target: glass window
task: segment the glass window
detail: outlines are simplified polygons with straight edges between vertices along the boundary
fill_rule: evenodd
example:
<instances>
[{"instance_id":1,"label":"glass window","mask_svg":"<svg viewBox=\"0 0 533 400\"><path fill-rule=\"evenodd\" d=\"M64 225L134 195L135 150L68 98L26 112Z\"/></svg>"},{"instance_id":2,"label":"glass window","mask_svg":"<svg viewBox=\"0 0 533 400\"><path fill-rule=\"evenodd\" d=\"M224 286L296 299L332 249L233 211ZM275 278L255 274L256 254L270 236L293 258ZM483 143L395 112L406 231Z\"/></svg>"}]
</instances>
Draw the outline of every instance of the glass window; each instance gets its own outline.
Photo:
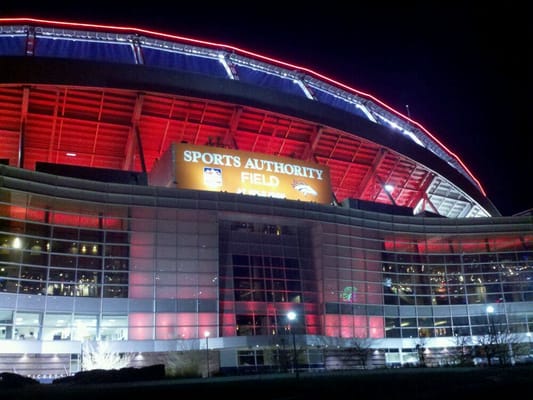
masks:
<instances>
[{"instance_id":1,"label":"glass window","mask_svg":"<svg viewBox=\"0 0 533 400\"><path fill-rule=\"evenodd\" d=\"M45 281L36 281L20 280L19 283L19 293L22 294L45 294L47 291L47 287Z\"/></svg>"},{"instance_id":2,"label":"glass window","mask_svg":"<svg viewBox=\"0 0 533 400\"><path fill-rule=\"evenodd\" d=\"M42 340L46 341L49 340L70 340L71 334L71 322L72 318L71 314L62 314L46 313L43 319L43 329Z\"/></svg>"},{"instance_id":3,"label":"glass window","mask_svg":"<svg viewBox=\"0 0 533 400\"><path fill-rule=\"evenodd\" d=\"M12 339L13 331L13 312L11 311L0 310L0 340L8 339Z\"/></svg>"},{"instance_id":4,"label":"glass window","mask_svg":"<svg viewBox=\"0 0 533 400\"><path fill-rule=\"evenodd\" d=\"M81 341L88 340L96 340L97 319L95 315L75 315L73 320L72 339Z\"/></svg>"},{"instance_id":5,"label":"glass window","mask_svg":"<svg viewBox=\"0 0 533 400\"><path fill-rule=\"evenodd\" d=\"M238 360L239 366L244 366L242 367L251 366L264 365L264 357L263 350L252 350L248 351L238 351Z\"/></svg>"},{"instance_id":6,"label":"glass window","mask_svg":"<svg viewBox=\"0 0 533 400\"><path fill-rule=\"evenodd\" d=\"M101 319L100 326L100 340L127 340L128 326L128 319L127 315L103 315Z\"/></svg>"},{"instance_id":7,"label":"glass window","mask_svg":"<svg viewBox=\"0 0 533 400\"><path fill-rule=\"evenodd\" d=\"M105 285L102 289L103 293L103 297L110 298L127 298L128 296L128 287L126 286L119 286Z\"/></svg>"},{"instance_id":8,"label":"glass window","mask_svg":"<svg viewBox=\"0 0 533 400\"><path fill-rule=\"evenodd\" d=\"M49 279L50 281L61 282L75 282L76 280L75 274L75 270L63 269L57 269L51 268L49 274Z\"/></svg>"},{"instance_id":9,"label":"glass window","mask_svg":"<svg viewBox=\"0 0 533 400\"><path fill-rule=\"evenodd\" d=\"M14 320L14 332L13 339L18 340L27 340L36 339L39 337L40 327L41 313L36 313L16 312Z\"/></svg>"}]
</instances>

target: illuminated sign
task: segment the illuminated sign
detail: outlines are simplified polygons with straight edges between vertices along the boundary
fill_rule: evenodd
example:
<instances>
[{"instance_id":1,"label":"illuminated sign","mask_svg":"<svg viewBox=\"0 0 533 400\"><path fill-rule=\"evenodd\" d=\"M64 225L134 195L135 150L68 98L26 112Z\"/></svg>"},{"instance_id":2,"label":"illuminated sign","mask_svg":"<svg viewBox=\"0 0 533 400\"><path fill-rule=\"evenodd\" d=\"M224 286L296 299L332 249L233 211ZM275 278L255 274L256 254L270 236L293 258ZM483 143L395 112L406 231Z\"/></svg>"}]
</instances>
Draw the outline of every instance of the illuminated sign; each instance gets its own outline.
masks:
<instances>
[{"instance_id":1,"label":"illuminated sign","mask_svg":"<svg viewBox=\"0 0 533 400\"><path fill-rule=\"evenodd\" d=\"M197 146L181 143L174 143L175 159L175 180L178 188L215 191L222 191L267 197L315 202L325 204L330 204L332 199L329 170L326 166L285 157L281 157L208 146Z\"/></svg>"},{"instance_id":2,"label":"illuminated sign","mask_svg":"<svg viewBox=\"0 0 533 400\"><path fill-rule=\"evenodd\" d=\"M344 302L355 302L356 298L357 288L355 287L345 287L340 295L340 299Z\"/></svg>"}]
</instances>

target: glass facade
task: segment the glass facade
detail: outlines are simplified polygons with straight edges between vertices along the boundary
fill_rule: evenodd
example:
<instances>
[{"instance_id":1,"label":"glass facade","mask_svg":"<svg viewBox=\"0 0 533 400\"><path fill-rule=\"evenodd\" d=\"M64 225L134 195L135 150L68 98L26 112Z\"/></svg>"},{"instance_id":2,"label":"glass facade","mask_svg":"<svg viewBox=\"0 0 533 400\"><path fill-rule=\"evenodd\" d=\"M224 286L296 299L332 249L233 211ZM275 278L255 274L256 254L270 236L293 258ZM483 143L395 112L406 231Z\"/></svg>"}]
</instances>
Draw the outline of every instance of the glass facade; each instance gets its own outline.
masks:
<instances>
[{"instance_id":1,"label":"glass facade","mask_svg":"<svg viewBox=\"0 0 533 400\"><path fill-rule=\"evenodd\" d=\"M32 295L44 295L78 297L128 297L129 234L127 228L128 219L122 216L119 209L102 211L93 205L78 205L85 209L73 210L71 206L60 199L34 198L30 195L18 194L16 204L2 203L2 219L0 219L0 291L10 293ZM3 200L9 200L9 194L4 194Z\"/></svg>"},{"instance_id":2,"label":"glass facade","mask_svg":"<svg viewBox=\"0 0 533 400\"><path fill-rule=\"evenodd\" d=\"M221 193L140 188L98 183L88 202L84 191L74 190L59 196L68 186L68 179L57 178L54 185L39 182L41 173L26 171L23 178L16 175L17 168L0 166L5 183L0 189L0 340L12 343L14 353L31 352L30 341L66 343L63 349L54 347L54 352L75 354L77 344L92 341L120 342L124 351L137 351L139 344L152 343L149 350L178 348L188 341L197 347L208 334L213 348L239 351L237 359L280 360L272 348L288 345L287 333L297 334L299 346L309 346L309 354L319 354L317 344L349 346L352 340L372 340L384 360L410 359L416 341L424 341L426 347L442 352L444 339L451 341L488 333L492 327L519 335L524 342L533 328L533 224L531 216L463 220L395 215L338 207ZM263 347L247 352L251 339ZM297 319L289 321L287 312L296 311Z\"/></svg>"}]
</instances>

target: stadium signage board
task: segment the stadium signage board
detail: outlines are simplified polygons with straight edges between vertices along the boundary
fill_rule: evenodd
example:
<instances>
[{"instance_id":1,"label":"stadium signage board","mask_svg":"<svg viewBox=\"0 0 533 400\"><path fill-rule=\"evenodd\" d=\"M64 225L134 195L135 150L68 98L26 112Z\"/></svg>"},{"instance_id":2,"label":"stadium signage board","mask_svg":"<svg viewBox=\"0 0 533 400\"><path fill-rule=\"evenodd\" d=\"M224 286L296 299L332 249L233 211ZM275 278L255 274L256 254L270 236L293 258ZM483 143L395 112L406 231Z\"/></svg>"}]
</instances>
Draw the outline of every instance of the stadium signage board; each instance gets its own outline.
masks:
<instances>
[{"instance_id":1,"label":"stadium signage board","mask_svg":"<svg viewBox=\"0 0 533 400\"><path fill-rule=\"evenodd\" d=\"M175 181L178 188L214 191L224 191L234 193L329 204L332 200L329 170L326 166L286 157L282 157L211 146L200 146L183 143L174 143L175 167Z\"/></svg>"}]
</instances>

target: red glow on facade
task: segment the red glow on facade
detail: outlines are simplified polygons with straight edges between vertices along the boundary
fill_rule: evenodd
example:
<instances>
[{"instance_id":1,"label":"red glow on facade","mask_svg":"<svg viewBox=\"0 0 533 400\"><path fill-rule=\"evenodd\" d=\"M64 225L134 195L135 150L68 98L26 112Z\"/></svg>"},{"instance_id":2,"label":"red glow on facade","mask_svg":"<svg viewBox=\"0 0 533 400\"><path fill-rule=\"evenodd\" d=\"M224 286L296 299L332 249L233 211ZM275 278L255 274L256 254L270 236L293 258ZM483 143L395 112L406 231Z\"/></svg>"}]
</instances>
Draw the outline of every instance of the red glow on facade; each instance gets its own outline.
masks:
<instances>
[{"instance_id":1,"label":"red glow on facade","mask_svg":"<svg viewBox=\"0 0 533 400\"><path fill-rule=\"evenodd\" d=\"M375 316L371 316L368 318L369 324L369 337L373 339L380 339L385 338L384 319L383 317Z\"/></svg>"},{"instance_id":2,"label":"red glow on facade","mask_svg":"<svg viewBox=\"0 0 533 400\"><path fill-rule=\"evenodd\" d=\"M486 193L480 182L466 166L464 162L434 135L419 123L411 119L370 94L356 89L308 68L297 65L266 56L240 48L231 45L170 34L132 27L123 26L92 24L63 21L47 20L28 18L0 18L0 23L14 23L18 24L31 23L35 23L43 25L50 25L68 28L82 28L111 31L119 33L127 33L143 35L176 41L195 45L199 45L219 50L223 50L271 63L290 70L300 71L357 95L370 100L378 104L398 117L416 126L436 143L451 157L457 161L475 183L482 194L486 197Z\"/></svg>"},{"instance_id":3,"label":"red glow on facade","mask_svg":"<svg viewBox=\"0 0 533 400\"><path fill-rule=\"evenodd\" d=\"M331 336L345 338L360 338L358 339L371 338L376 339L385 337L384 322L382 317L370 317L359 315L332 315L330 314L325 316L326 334L327 336Z\"/></svg>"},{"instance_id":4,"label":"red glow on facade","mask_svg":"<svg viewBox=\"0 0 533 400\"><path fill-rule=\"evenodd\" d=\"M521 237L500 235L502 236L491 236L475 237L473 236L468 239L461 238L461 240L455 239L451 237L434 238L422 240L416 238L401 240L397 238L384 241L384 247L386 251L395 252L406 252L414 254L439 254L480 253L502 251L506 249L514 249L527 246L533 243L533 235L525 235Z\"/></svg>"}]
</instances>

